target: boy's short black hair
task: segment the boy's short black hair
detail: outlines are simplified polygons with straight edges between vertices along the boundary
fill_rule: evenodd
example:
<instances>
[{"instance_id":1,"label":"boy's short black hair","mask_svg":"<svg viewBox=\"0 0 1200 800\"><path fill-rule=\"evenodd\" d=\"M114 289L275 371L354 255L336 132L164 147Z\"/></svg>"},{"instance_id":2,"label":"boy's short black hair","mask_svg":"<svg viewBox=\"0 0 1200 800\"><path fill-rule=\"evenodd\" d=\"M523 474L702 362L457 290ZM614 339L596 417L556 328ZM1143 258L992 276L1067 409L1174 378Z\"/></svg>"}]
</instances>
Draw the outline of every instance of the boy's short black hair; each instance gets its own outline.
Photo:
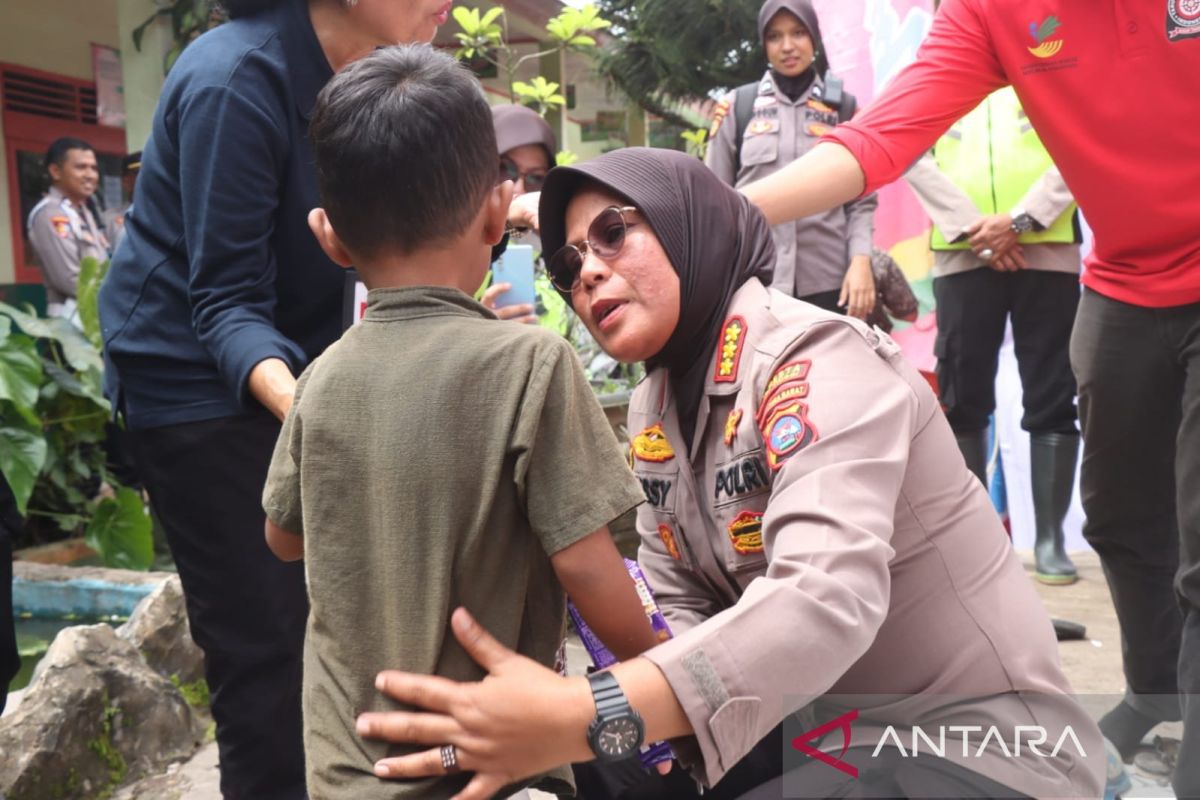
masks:
<instances>
[{"instance_id":1,"label":"boy's short black hair","mask_svg":"<svg viewBox=\"0 0 1200 800\"><path fill-rule=\"evenodd\" d=\"M497 182L495 135L489 108L476 78L453 58L424 44L385 47L350 65L333 78L318 96L310 127L322 204L336 233L351 252L368 257L388 248L403 253L457 237L475 218L487 193Z\"/></svg>"},{"instance_id":2,"label":"boy's short black hair","mask_svg":"<svg viewBox=\"0 0 1200 800\"><path fill-rule=\"evenodd\" d=\"M60 137L52 142L47 151L44 158L44 165L47 169L53 165L61 166L66 159L69 151L73 149L77 149L94 152L94 148L87 142L81 139L73 137Z\"/></svg>"}]
</instances>

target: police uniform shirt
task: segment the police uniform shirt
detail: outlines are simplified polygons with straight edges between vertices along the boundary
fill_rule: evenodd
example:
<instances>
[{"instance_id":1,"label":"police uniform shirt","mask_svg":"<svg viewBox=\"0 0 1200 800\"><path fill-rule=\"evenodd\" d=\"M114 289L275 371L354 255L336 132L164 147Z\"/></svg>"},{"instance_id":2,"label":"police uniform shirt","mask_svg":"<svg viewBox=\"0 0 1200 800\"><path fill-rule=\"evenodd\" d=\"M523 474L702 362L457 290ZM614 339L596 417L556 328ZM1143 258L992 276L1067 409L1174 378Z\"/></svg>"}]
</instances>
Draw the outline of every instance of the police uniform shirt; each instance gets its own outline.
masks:
<instances>
[{"instance_id":1,"label":"police uniform shirt","mask_svg":"<svg viewBox=\"0 0 1200 800\"><path fill-rule=\"evenodd\" d=\"M695 729L694 737L673 742L681 761L712 786L790 711L823 694L894 695L858 705L864 721L886 711L912 723L946 700L1033 693L1047 701L1015 715L1022 723L1059 731L1069 724L1086 745L1087 761L1066 747L1053 759L1006 759L994 745L960 762L954 747L946 754L961 765L1034 797L1098 796L1104 782L1099 730L1069 697L1050 621L1007 540L986 492L964 466L951 431L928 385L889 338L858 322L794 301L751 278L734 296L714 354L690 449L681 441L677 407L664 369L652 371L634 393L629 410L630 460L649 501L638 510L639 562L676 637L644 655L659 666ZM971 700L956 707L953 724L986 725L995 707ZM856 721L852 746L873 729ZM840 737L829 737L825 748L841 751Z\"/></svg>"},{"instance_id":2,"label":"police uniform shirt","mask_svg":"<svg viewBox=\"0 0 1200 800\"><path fill-rule=\"evenodd\" d=\"M59 304L76 297L81 261L88 256L103 262L108 256L106 239L88 207L77 208L59 189L52 187L45 197L30 212L28 227L29 238L43 275L49 304Z\"/></svg>"},{"instance_id":3,"label":"police uniform shirt","mask_svg":"<svg viewBox=\"0 0 1200 800\"><path fill-rule=\"evenodd\" d=\"M823 83L818 77L804 95L793 101L777 88L769 70L760 81L752 115L745 131L740 154L736 153L735 91L727 94L717 106L705 163L723 182L739 188L776 172L813 149L823 135L838 124L837 109L822 103ZM772 227L777 257L772 287L798 298L840 289L853 256L870 256L874 230L873 216L878 201L873 194L822 213Z\"/></svg>"}]
</instances>

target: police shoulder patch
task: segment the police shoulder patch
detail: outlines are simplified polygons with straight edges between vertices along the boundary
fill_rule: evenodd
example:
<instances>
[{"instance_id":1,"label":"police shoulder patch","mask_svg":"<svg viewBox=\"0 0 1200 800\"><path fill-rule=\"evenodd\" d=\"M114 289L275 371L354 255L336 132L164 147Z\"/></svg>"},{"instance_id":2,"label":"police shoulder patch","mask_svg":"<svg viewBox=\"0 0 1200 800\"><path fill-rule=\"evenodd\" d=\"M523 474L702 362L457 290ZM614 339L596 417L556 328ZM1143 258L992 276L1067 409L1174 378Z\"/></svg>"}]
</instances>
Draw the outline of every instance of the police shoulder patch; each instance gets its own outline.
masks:
<instances>
[{"instance_id":1,"label":"police shoulder patch","mask_svg":"<svg viewBox=\"0 0 1200 800\"><path fill-rule=\"evenodd\" d=\"M715 368L714 381L719 383L724 382L736 382L741 355L747 332L747 325L743 317L735 315L729 318L724 325L718 344L718 355Z\"/></svg>"},{"instance_id":2,"label":"police shoulder patch","mask_svg":"<svg viewBox=\"0 0 1200 800\"><path fill-rule=\"evenodd\" d=\"M709 140L715 138L724 120L728 114L730 109L730 104L728 100L723 100L718 102L714 109L712 121L709 132Z\"/></svg>"},{"instance_id":3,"label":"police shoulder patch","mask_svg":"<svg viewBox=\"0 0 1200 800\"><path fill-rule=\"evenodd\" d=\"M670 526L665 524L660 524L658 527L658 534L668 554L675 560L680 561L682 558L674 532Z\"/></svg>"},{"instance_id":4,"label":"police shoulder patch","mask_svg":"<svg viewBox=\"0 0 1200 800\"><path fill-rule=\"evenodd\" d=\"M71 231L69 217L59 215L50 217L49 221L56 235L60 238L65 239L69 238Z\"/></svg>"},{"instance_id":5,"label":"police shoulder patch","mask_svg":"<svg viewBox=\"0 0 1200 800\"><path fill-rule=\"evenodd\" d=\"M735 551L743 555L760 553L764 550L762 534L762 512L748 511L741 511L729 524L727 530Z\"/></svg>"},{"instance_id":6,"label":"police shoulder patch","mask_svg":"<svg viewBox=\"0 0 1200 800\"><path fill-rule=\"evenodd\" d=\"M807 418L807 404L797 401L792 403L782 405L773 410L763 423L761 429L766 444L767 462L771 471L778 471L788 459L814 442L819 441L819 433Z\"/></svg>"},{"instance_id":7,"label":"police shoulder patch","mask_svg":"<svg viewBox=\"0 0 1200 800\"><path fill-rule=\"evenodd\" d=\"M657 463L665 462L674 458L675 454L663 430L661 422L646 428L635 436L631 443L633 457L638 460Z\"/></svg>"}]
</instances>

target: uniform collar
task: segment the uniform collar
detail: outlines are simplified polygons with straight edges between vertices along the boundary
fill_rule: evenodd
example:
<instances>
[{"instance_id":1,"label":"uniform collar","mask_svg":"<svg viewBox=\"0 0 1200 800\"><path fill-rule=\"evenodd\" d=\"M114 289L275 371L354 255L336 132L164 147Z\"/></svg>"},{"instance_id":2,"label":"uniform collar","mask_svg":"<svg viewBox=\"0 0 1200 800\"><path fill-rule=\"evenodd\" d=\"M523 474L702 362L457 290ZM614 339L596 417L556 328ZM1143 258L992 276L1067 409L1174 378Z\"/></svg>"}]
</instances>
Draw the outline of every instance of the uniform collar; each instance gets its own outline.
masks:
<instances>
[{"instance_id":1,"label":"uniform collar","mask_svg":"<svg viewBox=\"0 0 1200 800\"><path fill-rule=\"evenodd\" d=\"M310 119L319 92L333 76L333 71L321 46L310 19L306 0L288 0L276 9L278 27L299 116L306 121Z\"/></svg>"},{"instance_id":2,"label":"uniform collar","mask_svg":"<svg viewBox=\"0 0 1200 800\"><path fill-rule=\"evenodd\" d=\"M410 287L373 289L368 294L366 310L364 316L364 321L387 321L444 315L452 315L496 319L494 313L459 290L440 286L414 286Z\"/></svg>"},{"instance_id":3,"label":"uniform collar","mask_svg":"<svg viewBox=\"0 0 1200 800\"><path fill-rule=\"evenodd\" d=\"M770 314L770 295L766 287L756 278L750 278L734 294L726 314L716 349L710 361L704 392L711 396L723 396L737 394L749 369L755 344L760 339Z\"/></svg>"},{"instance_id":4,"label":"uniform collar","mask_svg":"<svg viewBox=\"0 0 1200 800\"><path fill-rule=\"evenodd\" d=\"M823 79L819 75L814 77L807 91L794 102L777 86L774 77L770 68L768 68L759 84L758 95L775 97L780 103L791 105L802 105L810 99L820 99L823 93Z\"/></svg>"}]
</instances>

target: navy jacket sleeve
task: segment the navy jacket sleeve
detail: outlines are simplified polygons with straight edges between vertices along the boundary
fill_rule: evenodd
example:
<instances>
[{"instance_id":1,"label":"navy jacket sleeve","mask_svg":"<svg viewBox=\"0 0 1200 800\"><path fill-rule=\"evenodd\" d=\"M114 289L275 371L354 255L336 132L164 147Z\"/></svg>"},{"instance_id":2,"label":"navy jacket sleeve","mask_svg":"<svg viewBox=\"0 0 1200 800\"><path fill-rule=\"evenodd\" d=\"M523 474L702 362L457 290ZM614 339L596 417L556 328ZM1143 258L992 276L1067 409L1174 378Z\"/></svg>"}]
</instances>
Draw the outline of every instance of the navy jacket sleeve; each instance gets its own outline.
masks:
<instances>
[{"instance_id":1,"label":"navy jacket sleeve","mask_svg":"<svg viewBox=\"0 0 1200 800\"><path fill-rule=\"evenodd\" d=\"M181 104L179 124L180 186L184 226L189 262L188 291L192 309L192 324L200 341L213 357L220 373L242 403L249 401L247 383L250 371L261 361L274 356L285 360L296 374L306 362L303 350L274 327L276 264L271 245L279 202L281 163L291 149L286 135L265 112L229 86L211 86L196 90Z\"/></svg>"}]
</instances>

